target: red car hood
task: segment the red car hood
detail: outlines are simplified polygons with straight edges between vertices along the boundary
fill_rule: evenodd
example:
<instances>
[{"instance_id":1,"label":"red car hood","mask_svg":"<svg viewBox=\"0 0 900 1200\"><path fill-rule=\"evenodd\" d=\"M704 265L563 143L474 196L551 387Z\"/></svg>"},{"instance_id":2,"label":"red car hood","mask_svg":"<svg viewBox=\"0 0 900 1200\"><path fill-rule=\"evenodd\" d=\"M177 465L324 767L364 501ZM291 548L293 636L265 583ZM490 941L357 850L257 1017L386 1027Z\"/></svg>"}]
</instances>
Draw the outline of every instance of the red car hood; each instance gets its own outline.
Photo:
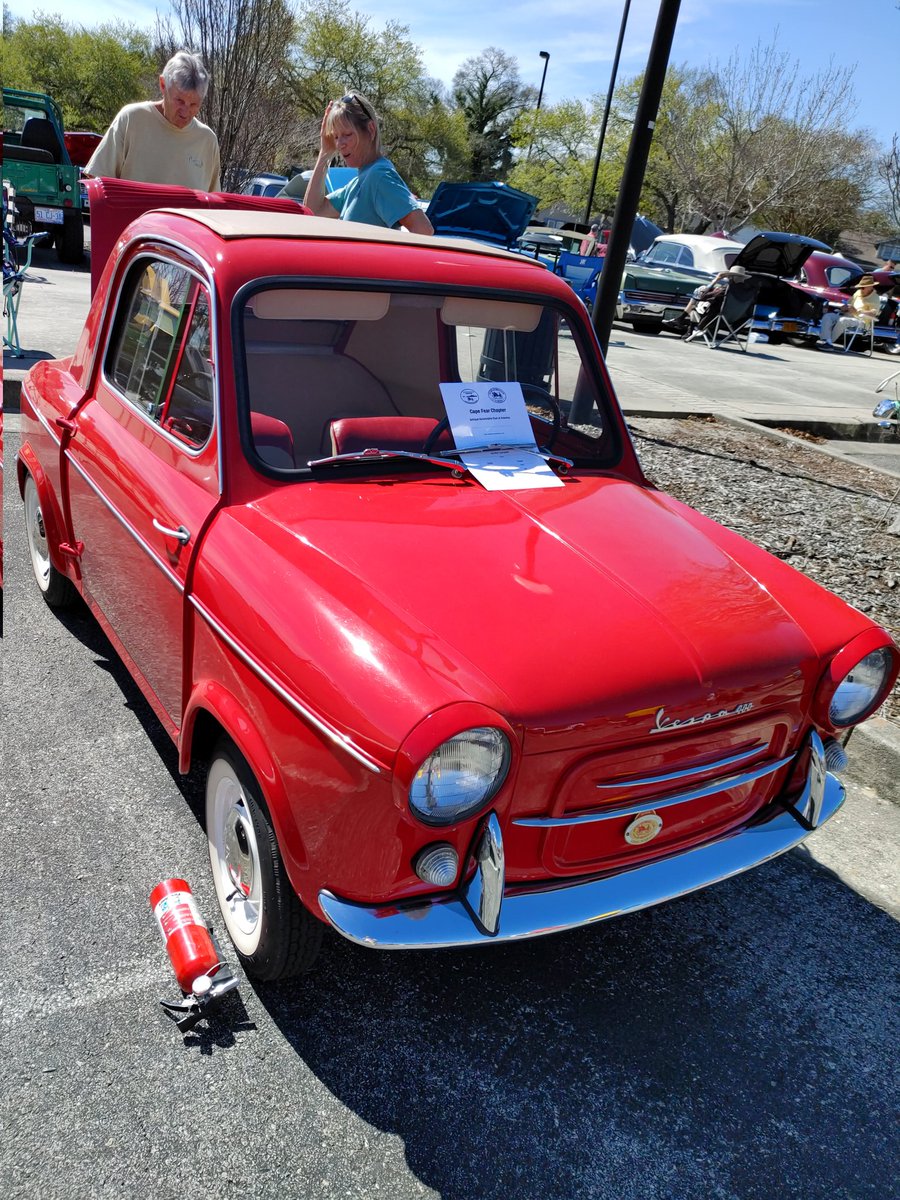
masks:
<instances>
[{"instance_id":1,"label":"red car hood","mask_svg":"<svg viewBox=\"0 0 900 1200\"><path fill-rule=\"evenodd\" d=\"M256 548L267 544L282 561L274 567L281 581L297 580L279 607L292 612L298 630L306 625L302 610L314 608L320 627L323 607L329 607L331 629L353 613L355 640L408 676L383 684L433 707L460 698L458 694L425 694L415 668L429 655L448 664L445 679L481 689L471 697L496 707L526 727L622 739L623 726L646 728L659 707L678 719L749 703L755 708L794 705L819 669L820 647L815 647L759 573L761 565L774 572L782 592L794 590L811 622L820 610L820 628L846 625L833 613L853 611L781 563L661 494L615 477L570 478L563 488L502 493L444 477L326 481L276 488L244 511L240 523ZM743 548L757 556L756 574L740 561ZM309 578L328 583L311 600ZM717 533L733 543L725 551Z\"/></svg>"}]
</instances>

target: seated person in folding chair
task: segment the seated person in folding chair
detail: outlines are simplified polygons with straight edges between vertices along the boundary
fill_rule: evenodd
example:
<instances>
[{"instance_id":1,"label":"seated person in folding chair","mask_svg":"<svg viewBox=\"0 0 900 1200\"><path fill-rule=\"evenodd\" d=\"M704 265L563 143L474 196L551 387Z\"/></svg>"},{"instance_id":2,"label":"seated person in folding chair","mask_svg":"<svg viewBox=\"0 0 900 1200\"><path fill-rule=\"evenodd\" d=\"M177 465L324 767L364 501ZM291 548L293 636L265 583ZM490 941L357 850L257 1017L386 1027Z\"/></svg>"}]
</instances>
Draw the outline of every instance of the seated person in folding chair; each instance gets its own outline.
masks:
<instances>
[{"instance_id":1,"label":"seated person in folding chair","mask_svg":"<svg viewBox=\"0 0 900 1200\"><path fill-rule=\"evenodd\" d=\"M739 265L720 272L709 282L696 288L682 313L676 318L663 322L663 327L687 337L712 307L714 316L718 310L724 297L729 281L733 279L742 280L749 278L749 274L744 267Z\"/></svg>"},{"instance_id":2,"label":"seated person in folding chair","mask_svg":"<svg viewBox=\"0 0 900 1200\"><path fill-rule=\"evenodd\" d=\"M742 331L749 337L749 329L756 303L760 281L740 265L729 269L727 277L714 291L711 297L698 303L690 319L697 323L689 325L685 340L690 341L700 337L710 345L723 341L738 340L738 336Z\"/></svg>"},{"instance_id":3,"label":"seated person in folding chair","mask_svg":"<svg viewBox=\"0 0 900 1200\"><path fill-rule=\"evenodd\" d=\"M821 337L819 345L824 348L834 349L835 338L858 329L862 325L868 335L880 313L881 299L875 289L875 281L872 275L864 275L860 279L850 302L842 312L827 311L821 321Z\"/></svg>"}]
</instances>

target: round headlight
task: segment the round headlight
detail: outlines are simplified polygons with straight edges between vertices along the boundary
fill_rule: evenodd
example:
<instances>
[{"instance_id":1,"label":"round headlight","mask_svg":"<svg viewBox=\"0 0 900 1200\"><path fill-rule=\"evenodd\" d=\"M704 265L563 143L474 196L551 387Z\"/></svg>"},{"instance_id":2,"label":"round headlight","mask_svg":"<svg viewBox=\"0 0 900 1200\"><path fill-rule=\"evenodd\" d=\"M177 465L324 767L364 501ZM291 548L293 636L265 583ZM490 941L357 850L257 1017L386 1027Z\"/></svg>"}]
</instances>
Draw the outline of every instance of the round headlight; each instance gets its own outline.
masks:
<instances>
[{"instance_id":1,"label":"round headlight","mask_svg":"<svg viewBox=\"0 0 900 1200\"><path fill-rule=\"evenodd\" d=\"M509 768L510 748L505 734L497 728L481 727L467 730L445 741L426 758L416 772L409 789L410 804L415 816L429 825L448 825L467 818L484 806L501 787Z\"/></svg>"},{"instance_id":2,"label":"round headlight","mask_svg":"<svg viewBox=\"0 0 900 1200\"><path fill-rule=\"evenodd\" d=\"M859 721L871 711L879 702L892 668L892 657L888 648L882 646L863 657L844 677L838 685L832 697L829 707L829 720L836 726L846 726Z\"/></svg>"}]
</instances>

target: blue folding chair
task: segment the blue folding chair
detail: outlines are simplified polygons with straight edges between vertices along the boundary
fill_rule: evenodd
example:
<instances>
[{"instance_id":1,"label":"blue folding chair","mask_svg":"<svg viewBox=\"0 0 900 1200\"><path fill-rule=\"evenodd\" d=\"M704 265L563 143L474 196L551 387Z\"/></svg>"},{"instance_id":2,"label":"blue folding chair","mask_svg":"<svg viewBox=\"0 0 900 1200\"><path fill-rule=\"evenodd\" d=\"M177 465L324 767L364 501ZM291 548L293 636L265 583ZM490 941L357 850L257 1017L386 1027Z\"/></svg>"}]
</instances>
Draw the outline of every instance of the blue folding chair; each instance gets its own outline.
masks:
<instances>
[{"instance_id":1,"label":"blue folding chair","mask_svg":"<svg viewBox=\"0 0 900 1200\"><path fill-rule=\"evenodd\" d=\"M590 310L596 298L597 281L604 263L604 257L593 255L584 256L565 251L560 253L553 272L565 279Z\"/></svg>"},{"instance_id":2,"label":"blue folding chair","mask_svg":"<svg viewBox=\"0 0 900 1200\"><path fill-rule=\"evenodd\" d=\"M27 272L30 266L34 243L48 235L44 231L28 235L21 243L16 240L4 220L2 233L3 241L3 314L6 319L6 329L3 335L3 346L15 357L21 357L23 353L20 343L17 323L19 306ZM25 262L18 262L21 249L25 250Z\"/></svg>"}]
</instances>

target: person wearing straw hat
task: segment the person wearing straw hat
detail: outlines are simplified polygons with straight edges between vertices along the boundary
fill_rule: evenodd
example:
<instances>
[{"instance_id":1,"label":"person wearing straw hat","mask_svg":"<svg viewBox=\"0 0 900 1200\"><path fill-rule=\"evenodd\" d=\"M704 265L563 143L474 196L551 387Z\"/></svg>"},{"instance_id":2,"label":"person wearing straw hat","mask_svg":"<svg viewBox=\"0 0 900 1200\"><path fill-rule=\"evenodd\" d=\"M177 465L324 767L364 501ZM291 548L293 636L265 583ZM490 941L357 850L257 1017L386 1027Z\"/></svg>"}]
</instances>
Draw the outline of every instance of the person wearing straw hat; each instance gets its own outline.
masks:
<instances>
[{"instance_id":1,"label":"person wearing straw hat","mask_svg":"<svg viewBox=\"0 0 900 1200\"><path fill-rule=\"evenodd\" d=\"M868 331L874 324L880 312L881 301L875 289L875 281L872 275L866 274L860 278L849 305L839 312L829 311L824 314L821 320L819 348L834 349L835 339L847 331L857 327L861 322Z\"/></svg>"},{"instance_id":2,"label":"person wearing straw hat","mask_svg":"<svg viewBox=\"0 0 900 1200\"><path fill-rule=\"evenodd\" d=\"M431 222L417 204L415 198L392 164L382 153L378 117L371 103L358 92L351 92L327 105L320 132L320 151L305 193L304 202L315 215L394 228L404 228L414 233L433 234ZM357 168L357 175L347 184L329 194L325 189L327 169L337 153L347 166ZM291 195L292 180L279 194Z\"/></svg>"}]
</instances>

